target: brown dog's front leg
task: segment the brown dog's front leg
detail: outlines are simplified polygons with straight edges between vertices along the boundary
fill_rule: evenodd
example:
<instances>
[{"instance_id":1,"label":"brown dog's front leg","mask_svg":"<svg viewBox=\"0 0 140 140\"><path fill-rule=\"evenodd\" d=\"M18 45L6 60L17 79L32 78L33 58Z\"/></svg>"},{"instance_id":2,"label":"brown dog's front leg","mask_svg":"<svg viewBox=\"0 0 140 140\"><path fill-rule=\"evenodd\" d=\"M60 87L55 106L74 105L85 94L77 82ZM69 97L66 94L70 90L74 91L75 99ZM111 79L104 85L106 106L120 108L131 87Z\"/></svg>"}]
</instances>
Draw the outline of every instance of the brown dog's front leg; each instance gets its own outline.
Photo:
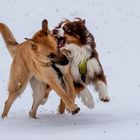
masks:
<instances>
[{"instance_id":1,"label":"brown dog's front leg","mask_svg":"<svg viewBox=\"0 0 140 140\"><path fill-rule=\"evenodd\" d=\"M80 110L80 108L76 106L72 100L71 100L69 96L63 89L59 82L60 81L57 81L52 78L51 78L49 82L48 80L48 83L52 89L54 89L56 93L60 96L60 99L61 97L63 101L66 105L70 112L72 112L73 115L79 112Z\"/></svg>"},{"instance_id":2,"label":"brown dog's front leg","mask_svg":"<svg viewBox=\"0 0 140 140\"><path fill-rule=\"evenodd\" d=\"M64 88L66 92L67 92L71 100L75 103L76 94L75 91L73 80L72 75L71 75L69 66L68 66L65 71L64 74L64 80L65 84L64 85L65 87ZM65 104L62 99L60 99L60 103L58 108L58 112L61 114L63 114L65 111Z\"/></svg>"},{"instance_id":3,"label":"brown dog's front leg","mask_svg":"<svg viewBox=\"0 0 140 140\"><path fill-rule=\"evenodd\" d=\"M65 104L62 99L60 99L60 103L58 107L58 111L60 114L64 114L65 110Z\"/></svg>"}]
</instances>

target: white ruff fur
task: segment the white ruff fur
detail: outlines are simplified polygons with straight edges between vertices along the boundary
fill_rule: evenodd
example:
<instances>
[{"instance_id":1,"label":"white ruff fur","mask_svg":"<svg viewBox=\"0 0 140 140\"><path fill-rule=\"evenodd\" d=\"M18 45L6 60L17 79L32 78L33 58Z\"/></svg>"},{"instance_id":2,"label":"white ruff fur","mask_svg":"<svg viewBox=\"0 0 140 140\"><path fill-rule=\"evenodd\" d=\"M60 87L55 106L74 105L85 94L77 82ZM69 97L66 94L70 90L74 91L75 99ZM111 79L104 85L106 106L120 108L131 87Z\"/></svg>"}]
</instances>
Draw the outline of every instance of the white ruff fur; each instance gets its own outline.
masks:
<instances>
[{"instance_id":1,"label":"white ruff fur","mask_svg":"<svg viewBox=\"0 0 140 140\"><path fill-rule=\"evenodd\" d=\"M70 52L67 56L70 62L71 70L71 72L73 76L75 82L82 82L80 72L79 74L79 69L78 67L82 59L83 60L85 57L88 58L91 56L91 47L89 45L85 45L82 47L80 47L75 44L68 44L63 48L61 49L65 49L65 50ZM96 74L100 73L101 69L97 60L95 59L97 58L92 58L88 60L87 63L87 76L91 78L95 77L94 76L94 73L98 73Z\"/></svg>"},{"instance_id":2,"label":"white ruff fur","mask_svg":"<svg viewBox=\"0 0 140 140\"><path fill-rule=\"evenodd\" d=\"M96 58L91 58L91 59L87 61L87 69L88 77L92 77L93 78L94 77L94 73L99 74L101 71L101 67L100 67L98 62Z\"/></svg>"},{"instance_id":3,"label":"white ruff fur","mask_svg":"<svg viewBox=\"0 0 140 140\"><path fill-rule=\"evenodd\" d=\"M59 37L63 37L64 36L64 32L63 28L65 24L64 22L58 30L58 35Z\"/></svg>"}]
</instances>

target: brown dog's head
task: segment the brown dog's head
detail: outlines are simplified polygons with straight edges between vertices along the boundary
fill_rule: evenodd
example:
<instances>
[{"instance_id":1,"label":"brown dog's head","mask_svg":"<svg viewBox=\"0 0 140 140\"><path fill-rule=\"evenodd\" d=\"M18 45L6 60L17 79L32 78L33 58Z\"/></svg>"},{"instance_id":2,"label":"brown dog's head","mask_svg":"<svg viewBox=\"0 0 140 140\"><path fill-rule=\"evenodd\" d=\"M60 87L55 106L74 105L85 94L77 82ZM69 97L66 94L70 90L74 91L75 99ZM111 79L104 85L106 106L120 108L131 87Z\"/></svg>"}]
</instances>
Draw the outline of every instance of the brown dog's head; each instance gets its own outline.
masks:
<instances>
[{"instance_id":1,"label":"brown dog's head","mask_svg":"<svg viewBox=\"0 0 140 140\"><path fill-rule=\"evenodd\" d=\"M62 65L67 65L69 62L67 58L61 53L57 47L56 39L55 38L51 33L48 28L48 22L46 19L42 21L42 29L34 35L32 39L30 39L34 44L32 45L32 49L33 53L37 56L40 61L44 61L44 63L46 59L47 60L46 63L49 59L49 61L53 61L55 63Z\"/></svg>"},{"instance_id":2,"label":"brown dog's head","mask_svg":"<svg viewBox=\"0 0 140 140\"><path fill-rule=\"evenodd\" d=\"M85 44L86 44L87 38L87 34L88 32L85 26L85 20L83 20L79 18L76 18L72 21L66 20L60 23L53 31L54 36L56 36L58 40L58 47L62 47L66 42L67 40L67 43L74 43L78 45Z\"/></svg>"}]
</instances>

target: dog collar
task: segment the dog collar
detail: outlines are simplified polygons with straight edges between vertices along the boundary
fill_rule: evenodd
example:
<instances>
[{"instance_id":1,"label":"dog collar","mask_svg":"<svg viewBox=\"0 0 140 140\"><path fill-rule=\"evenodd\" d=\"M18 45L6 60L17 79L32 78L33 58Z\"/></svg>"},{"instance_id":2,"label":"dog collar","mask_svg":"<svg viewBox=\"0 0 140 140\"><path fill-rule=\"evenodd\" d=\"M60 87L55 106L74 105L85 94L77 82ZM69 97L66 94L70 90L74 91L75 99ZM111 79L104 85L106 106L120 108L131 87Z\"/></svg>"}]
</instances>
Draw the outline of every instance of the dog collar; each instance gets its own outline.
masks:
<instances>
[{"instance_id":1,"label":"dog collar","mask_svg":"<svg viewBox=\"0 0 140 140\"><path fill-rule=\"evenodd\" d=\"M56 72L57 74L59 79L63 77L63 75L59 68L56 66L54 62L53 61L51 65L52 67Z\"/></svg>"}]
</instances>

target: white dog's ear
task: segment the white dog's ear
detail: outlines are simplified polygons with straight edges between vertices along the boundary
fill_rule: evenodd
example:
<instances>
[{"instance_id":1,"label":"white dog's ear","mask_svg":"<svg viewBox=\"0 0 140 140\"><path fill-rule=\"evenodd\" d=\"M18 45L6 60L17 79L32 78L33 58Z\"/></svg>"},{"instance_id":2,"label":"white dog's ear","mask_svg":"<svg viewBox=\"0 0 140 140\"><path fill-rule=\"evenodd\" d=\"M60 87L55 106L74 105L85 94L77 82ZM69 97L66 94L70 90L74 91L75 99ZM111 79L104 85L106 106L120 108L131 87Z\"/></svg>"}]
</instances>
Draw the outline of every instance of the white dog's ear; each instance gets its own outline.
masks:
<instances>
[{"instance_id":1,"label":"white dog's ear","mask_svg":"<svg viewBox=\"0 0 140 140\"><path fill-rule=\"evenodd\" d=\"M60 50L62 53L63 54L67 57L71 56L71 51L64 47L65 48L61 48Z\"/></svg>"},{"instance_id":2,"label":"white dog's ear","mask_svg":"<svg viewBox=\"0 0 140 140\"><path fill-rule=\"evenodd\" d=\"M82 21L84 25L86 22L86 20L84 19Z\"/></svg>"}]
</instances>

